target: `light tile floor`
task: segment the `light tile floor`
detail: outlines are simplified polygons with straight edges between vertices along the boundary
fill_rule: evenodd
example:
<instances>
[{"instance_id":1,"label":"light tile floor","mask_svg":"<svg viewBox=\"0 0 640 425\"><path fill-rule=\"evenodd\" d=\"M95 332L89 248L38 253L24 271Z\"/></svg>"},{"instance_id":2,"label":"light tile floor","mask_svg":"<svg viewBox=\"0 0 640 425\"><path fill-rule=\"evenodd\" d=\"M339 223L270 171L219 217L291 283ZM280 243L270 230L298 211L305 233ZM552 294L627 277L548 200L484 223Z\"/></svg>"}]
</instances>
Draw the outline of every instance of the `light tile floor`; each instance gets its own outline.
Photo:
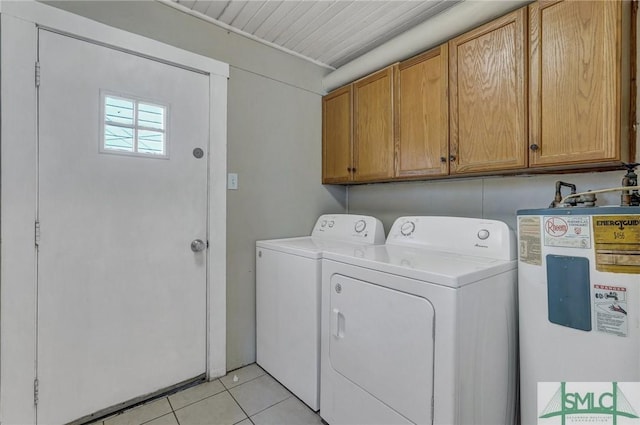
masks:
<instances>
[{"instance_id":1,"label":"light tile floor","mask_svg":"<svg viewBox=\"0 0 640 425\"><path fill-rule=\"evenodd\" d=\"M319 416L298 399L256 364L230 372L224 377L192 387L106 418L95 424L104 425L253 425L319 425L323 423Z\"/></svg>"}]
</instances>

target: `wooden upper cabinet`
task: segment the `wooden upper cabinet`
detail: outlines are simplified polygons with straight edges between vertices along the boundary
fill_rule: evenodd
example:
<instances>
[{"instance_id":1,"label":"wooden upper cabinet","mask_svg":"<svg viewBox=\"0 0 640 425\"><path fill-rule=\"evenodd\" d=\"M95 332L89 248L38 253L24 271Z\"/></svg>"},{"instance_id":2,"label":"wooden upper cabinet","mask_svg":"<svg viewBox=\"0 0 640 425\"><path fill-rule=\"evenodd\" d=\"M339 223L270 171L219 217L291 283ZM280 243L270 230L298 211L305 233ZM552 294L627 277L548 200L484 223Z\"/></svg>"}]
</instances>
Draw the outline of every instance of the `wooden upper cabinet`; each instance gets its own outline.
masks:
<instances>
[{"instance_id":1,"label":"wooden upper cabinet","mask_svg":"<svg viewBox=\"0 0 640 425\"><path fill-rule=\"evenodd\" d=\"M395 108L396 135L395 158L395 177L413 177L447 175L449 171L448 163L449 129L448 92L448 46L445 44L399 64L396 73Z\"/></svg>"},{"instance_id":2,"label":"wooden upper cabinet","mask_svg":"<svg viewBox=\"0 0 640 425\"><path fill-rule=\"evenodd\" d=\"M353 149L354 159L354 180L358 182L379 181L393 177L393 157L394 153L393 140L393 66L384 69L369 76L353 83L353 117L354 139Z\"/></svg>"},{"instance_id":3,"label":"wooden upper cabinet","mask_svg":"<svg viewBox=\"0 0 640 425\"><path fill-rule=\"evenodd\" d=\"M527 164L527 111L526 78L527 62L526 53L526 8L522 8L449 41L450 101L450 160L451 174L497 171L526 168Z\"/></svg>"},{"instance_id":4,"label":"wooden upper cabinet","mask_svg":"<svg viewBox=\"0 0 640 425\"><path fill-rule=\"evenodd\" d=\"M352 181L352 96L351 85L349 85L330 93L323 98L323 115L322 160L323 165L322 174L322 182L326 184L335 183L346 183Z\"/></svg>"},{"instance_id":5,"label":"wooden upper cabinet","mask_svg":"<svg viewBox=\"0 0 640 425\"><path fill-rule=\"evenodd\" d=\"M531 69L530 74L530 166L567 165L621 160L621 82L622 30L622 1L582 1L550 2L532 3L529 7L530 54Z\"/></svg>"}]
</instances>

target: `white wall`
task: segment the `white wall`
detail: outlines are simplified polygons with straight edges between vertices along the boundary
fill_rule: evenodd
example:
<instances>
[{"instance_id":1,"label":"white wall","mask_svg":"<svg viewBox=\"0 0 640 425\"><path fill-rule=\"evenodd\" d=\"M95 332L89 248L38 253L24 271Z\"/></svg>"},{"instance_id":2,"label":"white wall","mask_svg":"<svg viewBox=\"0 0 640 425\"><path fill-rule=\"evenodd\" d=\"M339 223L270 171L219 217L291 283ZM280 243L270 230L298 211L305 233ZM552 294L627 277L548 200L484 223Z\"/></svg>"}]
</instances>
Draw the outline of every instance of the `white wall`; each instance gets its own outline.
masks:
<instances>
[{"instance_id":1,"label":"white wall","mask_svg":"<svg viewBox=\"0 0 640 425\"><path fill-rule=\"evenodd\" d=\"M115 2L109 1L63 1L47 3L101 22L229 63L231 67L228 94L228 171L239 174L239 191L227 191L227 369L230 370L255 361L255 240L309 234L315 220L322 213L344 211L346 189L341 187L325 187L321 186L321 80L327 71L318 66L217 27L160 3L148 1Z\"/></svg>"},{"instance_id":2,"label":"white wall","mask_svg":"<svg viewBox=\"0 0 640 425\"><path fill-rule=\"evenodd\" d=\"M551 175L494 177L416 182L395 183L352 186L349 190L349 212L353 213L370 214L380 218L387 232L396 218L405 215L426 215L461 216L495 219L506 222L512 229L516 229L516 210L528 208L547 208L554 198L556 181L560 180L575 184L579 192L619 186L626 171L608 171L610 172ZM619 193L598 195L597 205L620 204ZM563 194L569 192L563 187Z\"/></svg>"}]
</instances>

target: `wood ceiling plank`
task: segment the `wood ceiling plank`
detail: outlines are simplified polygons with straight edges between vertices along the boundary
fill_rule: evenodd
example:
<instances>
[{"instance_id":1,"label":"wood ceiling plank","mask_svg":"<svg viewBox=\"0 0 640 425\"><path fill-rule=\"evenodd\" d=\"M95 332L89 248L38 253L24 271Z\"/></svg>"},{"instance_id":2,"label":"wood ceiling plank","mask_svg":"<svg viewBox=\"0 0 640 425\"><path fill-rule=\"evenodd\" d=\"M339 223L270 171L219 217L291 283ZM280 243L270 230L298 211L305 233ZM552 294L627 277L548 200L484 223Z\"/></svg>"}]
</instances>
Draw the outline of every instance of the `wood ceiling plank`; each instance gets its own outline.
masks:
<instances>
[{"instance_id":1,"label":"wood ceiling plank","mask_svg":"<svg viewBox=\"0 0 640 425\"><path fill-rule=\"evenodd\" d=\"M209 9L213 2L210 0L196 0L193 5L192 10L199 12L206 15L206 11Z\"/></svg>"},{"instance_id":2,"label":"wood ceiling plank","mask_svg":"<svg viewBox=\"0 0 640 425\"><path fill-rule=\"evenodd\" d=\"M257 30L260 26L278 7L281 2L274 0L267 1L263 1L261 6L251 19L243 26L242 30L252 34Z\"/></svg>"},{"instance_id":3,"label":"wood ceiling plank","mask_svg":"<svg viewBox=\"0 0 640 425\"><path fill-rule=\"evenodd\" d=\"M330 4L321 14L313 16L309 23L305 26L304 30L299 32L296 36L285 43L284 46L297 52L300 45L304 46L306 43L313 42L314 37L318 35L321 31L326 30L332 27L334 21L338 21L343 22L348 19L345 15L341 15L342 11L354 2L348 1L338 1ZM350 19L354 19L352 15Z\"/></svg>"},{"instance_id":4,"label":"wood ceiling plank","mask_svg":"<svg viewBox=\"0 0 640 425\"><path fill-rule=\"evenodd\" d=\"M175 0L176 2L177 3L190 9L192 9L196 2L195 0Z\"/></svg>"},{"instance_id":5,"label":"wood ceiling plank","mask_svg":"<svg viewBox=\"0 0 640 425\"><path fill-rule=\"evenodd\" d=\"M248 1L238 15L233 19L232 26L236 28L240 29L244 28L247 24L255 15L263 5L264 1Z\"/></svg>"},{"instance_id":6,"label":"wood ceiling plank","mask_svg":"<svg viewBox=\"0 0 640 425\"><path fill-rule=\"evenodd\" d=\"M406 2L410 7L400 13L391 13L382 21L375 23L370 23L368 27L360 30L360 39L348 38L339 43L334 44L330 49L326 49L324 53L313 59L338 67L343 65L428 19L457 4L460 0L441 0L426 2ZM384 25L384 31L371 31L371 27L377 28Z\"/></svg>"},{"instance_id":7,"label":"wood ceiling plank","mask_svg":"<svg viewBox=\"0 0 640 425\"><path fill-rule=\"evenodd\" d=\"M344 10L345 17L354 14L359 18L356 20L347 18L347 19L335 24L333 28L317 36L316 40L313 44L309 43L305 47L299 46L298 48L300 52L304 51L310 57L315 57L326 56L329 51L343 50L347 46L352 46L364 39L371 36L372 26L372 22L376 22L385 17L388 12L385 2L369 1L359 1L354 6L356 10ZM396 3L405 3L403 2L393 2Z\"/></svg>"},{"instance_id":8,"label":"wood ceiling plank","mask_svg":"<svg viewBox=\"0 0 640 425\"><path fill-rule=\"evenodd\" d=\"M292 22L287 30L277 37L275 38L274 43L285 47L290 40L295 39L298 34L299 33L305 30L306 26L310 24L315 18L331 5L331 3L327 1L310 1L313 6L309 9L294 22Z\"/></svg>"},{"instance_id":9,"label":"wood ceiling plank","mask_svg":"<svg viewBox=\"0 0 640 425\"><path fill-rule=\"evenodd\" d=\"M241 1L235 0L229 2L226 8L225 8L217 19L223 22L233 26L233 23L235 19L247 5L250 2L246 1Z\"/></svg>"},{"instance_id":10,"label":"wood ceiling plank","mask_svg":"<svg viewBox=\"0 0 640 425\"><path fill-rule=\"evenodd\" d=\"M457 4L463 0L432 0L424 1L402 0L387 1L369 0L261 0L171 0L195 11L206 15L266 41L270 42L315 61L335 67L339 67L444 10Z\"/></svg>"},{"instance_id":11,"label":"wood ceiling plank","mask_svg":"<svg viewBox=\"0 0 640 425\"><path fill-rule=\"evenodd\" d=\"M303 14L312 7L313 2L307 1L282 1L269 17L258 27L254 34L256 36L271 42Z\"/></svg>"}]
</instances>

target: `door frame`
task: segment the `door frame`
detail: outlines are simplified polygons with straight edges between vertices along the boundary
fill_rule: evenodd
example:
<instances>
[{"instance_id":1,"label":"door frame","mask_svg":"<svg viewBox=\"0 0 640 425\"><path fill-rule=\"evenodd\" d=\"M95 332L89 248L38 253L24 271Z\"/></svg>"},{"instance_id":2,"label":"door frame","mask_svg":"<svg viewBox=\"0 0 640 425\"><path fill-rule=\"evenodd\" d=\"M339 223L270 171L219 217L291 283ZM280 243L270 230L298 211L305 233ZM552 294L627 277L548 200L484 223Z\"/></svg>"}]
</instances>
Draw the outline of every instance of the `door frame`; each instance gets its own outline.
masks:
<instances>
[{"instance_id":1,"label":"door frame","mask_svg":"<svg viewBox=\"0 0 640 425\"><path fill-rule=\"evenodd\" d=\"M227 146L227 82L229 74L228 64L109 26L35 1L0 1L0 241L0 384L0 423L35 423L34 382L36 376L37 330L37 259L34 240L37 200L37 135L37 92L35 84L35 67L38 49L38 26L203 73L208 74L210 91L208 198L208 238L211 244L207 254L207 298L206 373L208 380L226 374L226 168Z\"/></svg>"}]
</instances>

